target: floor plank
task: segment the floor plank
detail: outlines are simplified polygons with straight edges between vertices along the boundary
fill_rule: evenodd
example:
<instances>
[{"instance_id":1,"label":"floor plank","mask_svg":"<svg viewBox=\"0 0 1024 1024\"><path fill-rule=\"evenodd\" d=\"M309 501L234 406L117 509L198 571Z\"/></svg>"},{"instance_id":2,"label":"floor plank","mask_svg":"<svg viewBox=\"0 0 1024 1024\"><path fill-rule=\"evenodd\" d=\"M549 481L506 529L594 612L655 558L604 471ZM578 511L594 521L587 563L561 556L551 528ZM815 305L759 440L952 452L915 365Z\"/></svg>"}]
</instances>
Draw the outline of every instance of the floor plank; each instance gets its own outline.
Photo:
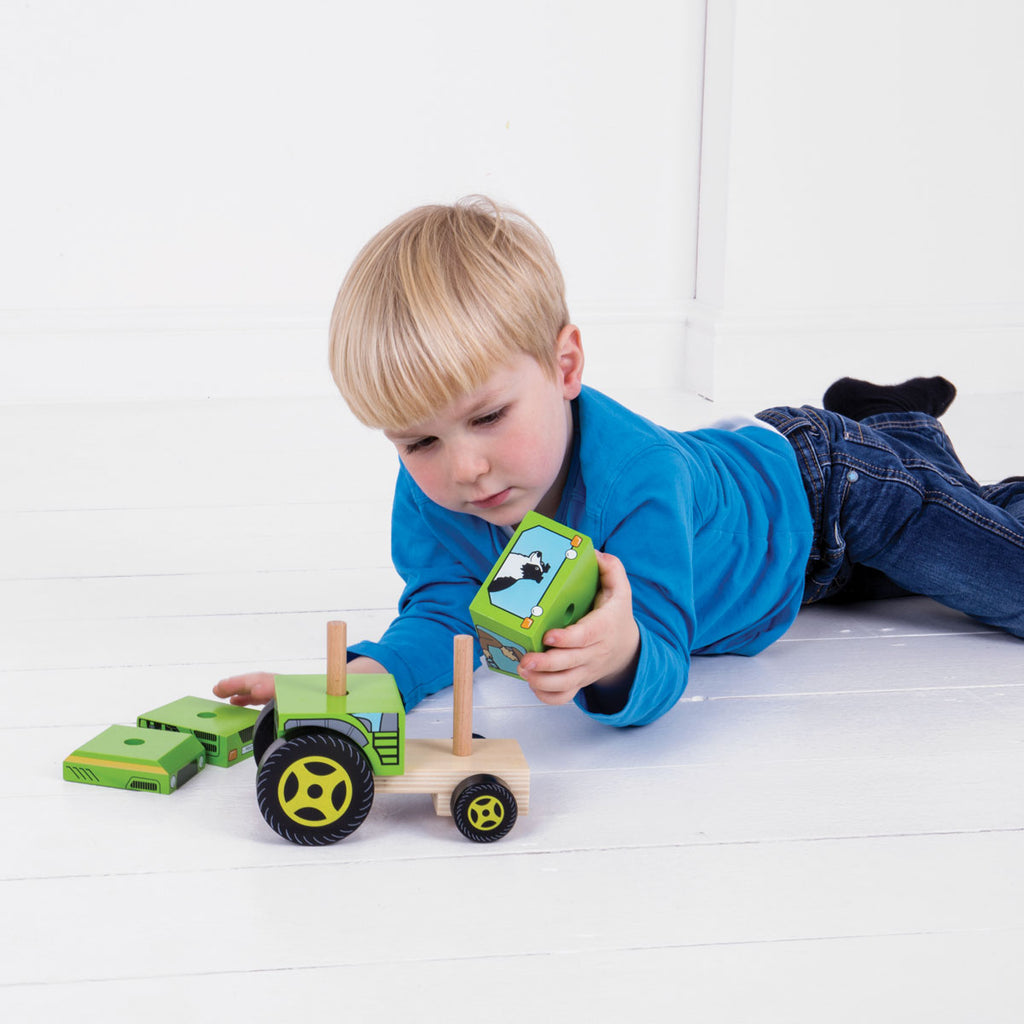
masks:
<instances>
[{"instance_id":1,"label":"floor plank","mask_svg":"<svg viewBox=\"0 0 1024 1024\"><path fill-rule=\"evenodd\" d=\"M402 885L395 887L395 865L371 860L346 864L341 882L337 865L300 864L248 870L160 873L162 905L158 932L146 912L154 878L146 874L77 877L4 885L8 920L22 939L0 966L0 984L161 977L172 960L178 973L205 973L211 950L196 939L198 922L191 908L224 908L238 928L234 939L217 950L218 968L231 971L446 960L644 948L944 933L1019 928L1024 888L1016 867L1024 853L1024 838L1018 832L680 848L647 846L624 850L405 860ZM497 927L437 928L460 908L484 907ZM101 941L89 941L89 926L106 914L112 923ZM610 922L606 900L595 898L595 890L609 892L614 905L631 910ZM339 927L339 922L371 922L380 927ZM673 879L672 885L652 884L652 879ZM418 894L412 906L405 897L409 890Z\"/></svg>"},{"instance_id":2,"label":"floor plank","mask_svg":"<svg viewBox=\"0 0 1024 1024\"><path fill-rule=\"evenodd\" d=\"M565 1020L604 1022L624 1020L670 1021L683 1013L732 1024L773 1020L796 1024L862 1024L866 1021L927 1021L931 1024L959 1024L971 1020L1010 1024L1018 1020L1018 1006L1006 1000L1007 982L1017 971L1024 930L1015 928L954 933L862 937L538 954L509 957L475 956L460 960L435 959L401 965L398 985L394 963L222 971L213 956L204 973L147 978L16 986L2 995L14 1019L30 1022L54 1020L71 1005L82 1024L132 1017L145 1007L147 1020L159 1022L237 1010L243 992L246 1018L261 1024L290 1018L299 999L308 1012L331 1011L343 992L347 1012L356 1015L394 1014L400 1019L441 1020L469 1024L479 1021L483 1006L492 1021L546 1020L556 1007Z\"/></svg>"}]
</instances>

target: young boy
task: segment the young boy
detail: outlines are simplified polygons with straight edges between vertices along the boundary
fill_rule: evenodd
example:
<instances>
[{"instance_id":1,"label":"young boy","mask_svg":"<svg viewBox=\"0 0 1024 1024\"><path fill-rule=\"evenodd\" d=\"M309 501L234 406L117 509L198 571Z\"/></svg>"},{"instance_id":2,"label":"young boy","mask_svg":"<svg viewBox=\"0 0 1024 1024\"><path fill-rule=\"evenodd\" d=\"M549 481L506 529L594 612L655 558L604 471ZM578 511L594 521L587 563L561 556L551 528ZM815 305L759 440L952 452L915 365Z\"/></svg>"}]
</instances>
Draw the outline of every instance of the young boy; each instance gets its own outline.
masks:
<instances>
[{"instance_id":1,"label":"young boy","mask_svg":"<svg viewBox=\"0 0 1024 1024\"><path fill-rule=\"evenodd\" d=\"M397 617L378 643L358 643L349 650L349 670L394 674L408 708L450 682L450 637L473 632L468 605L524 513L533 508L590 536L599 550L600 592L593 611L569 628L548 631L545 651L524 656L518 671L539 699L554 705L574 700L584 712L614 725L647 724L673 707L685 688L691 654L755 654L786 632L802 603L831 596L870 574L886 586L929 596L1024 637L1024 481L1014 480L983 489L964 472L937 420L956 392L940 377L887 388L845 379L829 389L823 409L772 408L738 429L668 432L582 384L584 360L580 332L568 319L561 273L545 236L524 216L479 198L457 204L416 209L382 230L359 254L340 289L332 318L330 358L335 381L357 419L387 435L401 459L393 510L393 560L405 583ZM273 696L273 675L257 673L221 681L214 692L237 703L264 703Z\"/></svg>"}]
</instances>

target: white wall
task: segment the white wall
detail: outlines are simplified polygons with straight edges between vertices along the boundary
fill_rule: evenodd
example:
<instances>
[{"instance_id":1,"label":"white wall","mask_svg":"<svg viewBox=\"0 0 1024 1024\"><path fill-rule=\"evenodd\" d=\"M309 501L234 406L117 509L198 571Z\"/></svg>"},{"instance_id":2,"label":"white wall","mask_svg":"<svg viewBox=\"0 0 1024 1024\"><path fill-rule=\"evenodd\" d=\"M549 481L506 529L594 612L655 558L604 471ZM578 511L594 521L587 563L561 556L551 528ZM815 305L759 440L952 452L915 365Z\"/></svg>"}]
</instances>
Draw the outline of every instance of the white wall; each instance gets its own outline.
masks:
<instances>
[{"instance_id":1,"label":"white wall","mask_svg":"<svg viewBox=\"0 0 1024 1024\"><path fill-rule=\"evenodd\" d=\"M829 0L710 0L698 287L690 351L694 386L718 396L778 402L816 400L831 378L844 374L892 379L919 373L945 373L967 391L1024 390L1024 361L1016 354L1024 337L1024 77L1019 69L1024 36L1024 7L1016 0L867 0L854 5Z\"/></svg>"},{"instance_id":2,"label":"white wall","mask_svg":"<svg viewBox=\"0 0 1024 1024\"><path fill-rule=\"evenodd\" d=\"M968 391L1023 390L1024 282L1024 76L1017 70L1024 37L1024 5L1006 0L709 0L704 58L705 0L525 0L514 5L452 0L357 3L346 0L188 0L168 6L125 0L0 2L0 401L332 393L324 359L327 316L340 278L361 243L391 217L412 205L482 191L525 208L550 233L566 272L573 315L586 329L589 380L603 386L683 383L700 393L756 405L817 400L828 381L844 373L885 379L942 371Z\"/></svg>"},{"instance_id":3,"label":"white wall","mask_svg":"<svg viewBox=\"0 0 1024 1024\"><path fill-rule=\"evenodd\" d=\"M373 231L410 206L482 191L526 209L549 233L565 268L573 312L587 329L595 374L644 380L655 366L664 382L683 372L680 354L694 279L704 0L640 0L625 7L609 0L521 0L514 5L454 0L377 2L254 0L190 0L164 5L125 0L52 0L0 4L0 137L4 151L0 251L0 401L328 392L326 325L335 291L351 258Z\"/></svg>"}]
</instances>

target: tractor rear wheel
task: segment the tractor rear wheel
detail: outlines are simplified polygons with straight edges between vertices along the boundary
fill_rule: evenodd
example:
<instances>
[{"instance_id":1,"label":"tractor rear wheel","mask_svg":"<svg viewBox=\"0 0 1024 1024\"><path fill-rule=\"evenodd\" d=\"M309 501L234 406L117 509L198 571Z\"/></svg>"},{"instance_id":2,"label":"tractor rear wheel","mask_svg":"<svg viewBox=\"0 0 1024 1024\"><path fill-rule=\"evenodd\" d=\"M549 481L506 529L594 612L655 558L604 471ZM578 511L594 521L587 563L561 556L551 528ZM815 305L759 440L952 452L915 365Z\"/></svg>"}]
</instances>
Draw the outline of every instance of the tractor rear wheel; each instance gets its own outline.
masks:
<instances>
[{"instance_id":1,"label":"tractor rear wheel","mask_svg":"<svg viewBox=\"0 0 1024 1024\"><path fill-rule=\"evenodd\" d=\"M515 824L518 811L514 795L500 779L490 775L477 775L468 778L459 784L451 796L451 810L456 826L462 835L474 842L489 843L499 840L509 833Z\"/></svg>"}]
</instances>

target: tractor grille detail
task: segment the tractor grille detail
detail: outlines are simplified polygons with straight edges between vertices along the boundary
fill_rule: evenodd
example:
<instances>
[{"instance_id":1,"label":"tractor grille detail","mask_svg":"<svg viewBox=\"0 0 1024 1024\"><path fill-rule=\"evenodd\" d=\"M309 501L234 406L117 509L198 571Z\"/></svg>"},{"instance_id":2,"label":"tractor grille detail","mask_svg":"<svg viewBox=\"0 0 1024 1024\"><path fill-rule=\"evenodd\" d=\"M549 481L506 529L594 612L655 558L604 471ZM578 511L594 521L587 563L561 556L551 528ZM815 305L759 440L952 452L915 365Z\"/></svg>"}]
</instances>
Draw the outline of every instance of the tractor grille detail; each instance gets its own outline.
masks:
<instances>
[{"instance_id":1,"label":"tractor grille detail","mask_svg":"<svg viewBox=\"0 0 1024 1024\"><path fill-rule=\"evenodd\" d=\"M397 765L400 759L399 736L398 731L390 732L377 732L373 737L373 745L382 765Z\"/></svg>"}]
</instances>

